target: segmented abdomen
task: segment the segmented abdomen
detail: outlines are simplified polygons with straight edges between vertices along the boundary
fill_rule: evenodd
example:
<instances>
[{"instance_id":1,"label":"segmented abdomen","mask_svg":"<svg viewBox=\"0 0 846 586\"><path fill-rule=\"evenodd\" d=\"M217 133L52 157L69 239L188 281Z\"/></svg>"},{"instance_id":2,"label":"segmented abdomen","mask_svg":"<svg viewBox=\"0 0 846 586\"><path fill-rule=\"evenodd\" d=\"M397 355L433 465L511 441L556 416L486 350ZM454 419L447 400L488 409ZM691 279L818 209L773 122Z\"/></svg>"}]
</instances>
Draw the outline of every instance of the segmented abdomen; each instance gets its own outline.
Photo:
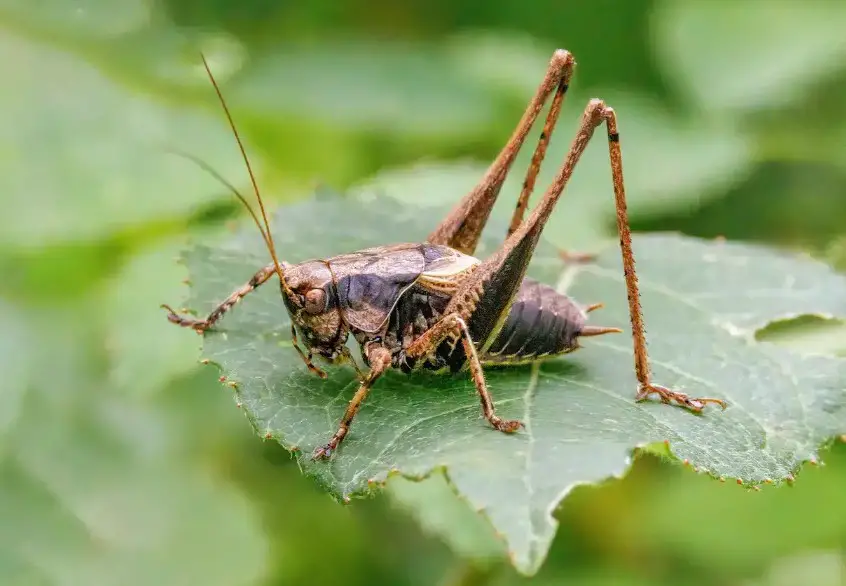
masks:
<instances>
[{"instance_id":1,"label":"segmented abdomen","mask_svg":"<svg viewBox=\"0 0 846 586\"><path fill-rule=\"evenodd\" d=\"M577 338L586 320L583 310L568 297L559 293L552 287L525 277L515 298L505 322L492 345L480 357L483 362L490 363L518 362L536 357L559 354L574 350L577 346Z\"/></svg>"}]
</instances>

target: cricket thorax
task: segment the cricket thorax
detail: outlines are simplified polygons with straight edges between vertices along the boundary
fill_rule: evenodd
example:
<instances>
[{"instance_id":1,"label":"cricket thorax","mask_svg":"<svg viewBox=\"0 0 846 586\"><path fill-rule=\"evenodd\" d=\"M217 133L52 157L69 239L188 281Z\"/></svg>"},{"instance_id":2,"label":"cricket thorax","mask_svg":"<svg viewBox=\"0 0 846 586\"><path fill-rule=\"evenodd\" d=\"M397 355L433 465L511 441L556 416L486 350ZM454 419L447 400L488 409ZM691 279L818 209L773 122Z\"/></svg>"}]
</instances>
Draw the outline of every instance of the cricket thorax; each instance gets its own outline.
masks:
<instances>
[{"instance_id":1,"label":"cricket thorax","mask_svg":"<svg viewBox=\"0 0 846 586\"><path fill-rule=\"evenodd\" d=\"M360 344L376 341L391 351L393 366L410 371L410 365L404 362L402 351L441 319L447 304L466 276L472 272L480 261L446 246L425 244L401 244L364 250L330 259L329 264L336 279L339 302L345 322Z\"/></svg>"},{"instance_id":2,"label":"cricket thorax","mask_svg":"<svg viewBox=\"0 0 846 586\"><path fill-rule=\"evenodd\" d=\"M439 370L449 366L448 358L455 346L454 341L447 341L434 353L420 362L408 359L404 352L414 341L424 334L443 317L445 309L451 298L451 294L432 289L422 284L415 284L402 298L392 313L386 326L383 341L384 345L391 349L393 366L407 372L420 368Z\"/></svg>"}]
</instances>

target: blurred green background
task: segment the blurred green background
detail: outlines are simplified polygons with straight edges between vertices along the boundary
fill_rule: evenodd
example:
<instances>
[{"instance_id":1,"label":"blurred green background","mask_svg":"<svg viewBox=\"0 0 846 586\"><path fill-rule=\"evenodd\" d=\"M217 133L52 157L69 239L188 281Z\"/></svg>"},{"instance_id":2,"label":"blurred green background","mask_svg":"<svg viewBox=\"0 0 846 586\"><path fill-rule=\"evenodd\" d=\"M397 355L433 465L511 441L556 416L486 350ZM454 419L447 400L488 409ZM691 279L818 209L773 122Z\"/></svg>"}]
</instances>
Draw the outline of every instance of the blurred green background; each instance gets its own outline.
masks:
<instances>
[{"instance_id":1,"label":"blurred green background","mask_svg":"<svg viewBox=\"0 0 846 586\"><path fill-rule=\"evenodd\" d=\"M250 149L266 197L276 203L306 196L318 187L349 188L367 181L418 207L455 200L470 187L507 138L556 47L572 50L580 64L541 181L549 178L588 97L601 96L618 111L634 228L757 241L808 252L844 270L846 260L846 4L832 1L670 1L519 2L314 0L310 2L195 0L1 0L0 5L3 133L0 178L0 584L170 585L373 584L514 584L524 582L501 558L495 541L438 478L419 485L397 479L377 498L338 506L303 477L284 449L256 437L211 368L198 367L198 338L168 325L157 304L185 298L184 269L173 261L188 239L217 234L243 213L219 184L167 148L196 154L238 185L249 185L238 152L197 59L198 48L207 54ZM838 441L824 452L824 466L805 467L794 486L754 491L709 479L652 456L639 456L627 478L576 490L557 513L562 527L537 584L846 584L846 445ZM565 247L590 250L613 238L613 210L605 146L591 146L546 236ZM771 327L761 336L806 351L846 354L846 327L804 319L804 327ZM518 176L503 190L501 213L508 215Z\"/></svg>"}]
</instances>

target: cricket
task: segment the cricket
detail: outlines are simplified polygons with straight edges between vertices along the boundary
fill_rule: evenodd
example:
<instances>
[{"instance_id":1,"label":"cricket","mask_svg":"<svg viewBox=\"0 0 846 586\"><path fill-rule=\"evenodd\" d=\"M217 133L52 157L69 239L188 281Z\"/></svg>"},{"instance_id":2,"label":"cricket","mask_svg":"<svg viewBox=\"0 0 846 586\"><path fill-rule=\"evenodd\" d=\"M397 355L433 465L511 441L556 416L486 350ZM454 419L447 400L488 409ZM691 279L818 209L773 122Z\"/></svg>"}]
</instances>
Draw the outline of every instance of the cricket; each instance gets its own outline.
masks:
<instances>
[{"instance_id":1,"label":"cricket","mask_svg":"<svg viewBox=\"0 0 846 586\"><path fill-rule=\"evenodd\" d=\"M655 395L662 401L699 413L709 403L727 407L722 398L694 398L652 382L627 212L620 141L615 111L598 98L590 100L583 112L578 130L560 168L539 202L526 217L529 202L575 67L575 59L567 50L555 50L544 76L513 133L478 183L431 232L425 242L388 244L337 256L291 264L279 260L264 203L236 125L205 57L201 59L233 132L251 180L261 219L243 195L216 174L244 205L264 238L271 261L201 320L183 316L164 304L169 322L203 333L210 329L239 301L274 276L278 277L282 301L290 317L293 346L309 370L324 379L328 375L314 363L315 357L332 364L350 364L358 374L359 386L331 438L313 451L312 459L327 459L337 451L375 382L390 368L409 374L422 368L440 372L470 372L486 421L503 433L518 432L523 423L498 417L484 374L484 366L525 364L567 354L580 348L580 338L623 332L619 328L588 325L588 315L602 304L583 306L550 286L527 277L525 273L543 230L596 128L606 126L617 225L628 301L637 385L633 400L641 401ZM484 260L472 256L513 162L551 95L551 102L502 246ZM366 371L357 364L346 344L351 335L359 346Z\"/></svg>"}]
</instances>

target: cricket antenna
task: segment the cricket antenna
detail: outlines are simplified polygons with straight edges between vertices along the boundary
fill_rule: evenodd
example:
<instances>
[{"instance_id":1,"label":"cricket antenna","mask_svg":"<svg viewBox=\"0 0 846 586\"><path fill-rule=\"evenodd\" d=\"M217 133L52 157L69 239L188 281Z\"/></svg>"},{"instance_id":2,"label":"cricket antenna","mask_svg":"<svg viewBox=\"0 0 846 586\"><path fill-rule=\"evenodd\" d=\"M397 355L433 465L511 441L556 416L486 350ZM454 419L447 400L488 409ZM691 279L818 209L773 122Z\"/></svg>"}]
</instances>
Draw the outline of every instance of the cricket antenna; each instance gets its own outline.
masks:
<instances>
[{"instance_id":1,"label":"cricket antenna","mask_svg":"<svg viewBox=\"0 0 846 586\"><path fill-rule=\"evenodd\" d=\"M213 75L209 65L202 51L200 55L205 69L217 95L236 140L249 175L264 224L264 230L257 216L245 199L241 194L225 181L223 181L236 195L242 203L246 206L262 234L273 261L276 272L279 277L281 285L287 295L293 295L284 278L284 272L277 256L265 207L263 203L254 173L231 114L220 89ZM195 158L189 157L222 181L220 176L206 165Z\"/></svg>"},{"instance_id":2,"label":"cricket antenna","mask_svg":"<svg viewBox=\"0 0 846 586\"><path fill-rule=\"evenodd\" d=\"M166 147L166 151L184 158L192 162L214 178L233 193L247 209L254 222L257 226L268 248L271 246L268 236L259 219L252 207L243 195L228 181L210 165L201 159L190 153L171 147Z\"/></svg>"}]
</instances>

